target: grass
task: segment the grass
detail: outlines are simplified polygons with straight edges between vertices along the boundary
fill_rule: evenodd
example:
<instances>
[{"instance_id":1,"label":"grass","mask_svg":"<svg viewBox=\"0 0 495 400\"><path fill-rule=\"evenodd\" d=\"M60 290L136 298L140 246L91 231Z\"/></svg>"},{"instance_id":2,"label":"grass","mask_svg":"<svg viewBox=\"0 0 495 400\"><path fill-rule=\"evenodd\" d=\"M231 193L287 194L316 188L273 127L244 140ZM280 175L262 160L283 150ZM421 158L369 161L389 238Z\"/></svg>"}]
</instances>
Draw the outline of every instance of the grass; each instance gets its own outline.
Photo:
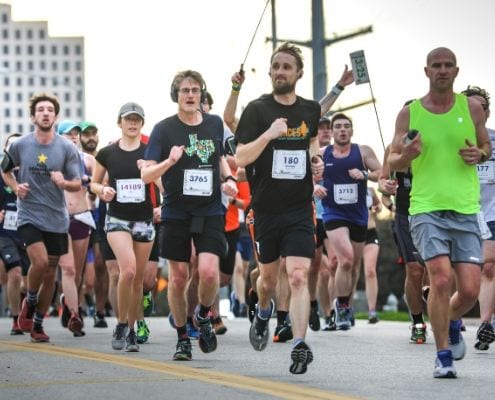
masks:
<instances>
[{"instance_id":1,"label":"grass","mask_svg":"<svg viewBox=\"0 0 495 400\"><path fill-rule=\"evenodd\" d=\"M403 311L400 311L396 312L377 312L377 317L378 315L379 320L386 321L403 321L407 322L410 321L410 317L408 312ZM357 312L359 313L355 313L355 318L358 319L362 319L367 320L368 318L368 313L366 312Z\"/></svg>"}]
</instances>

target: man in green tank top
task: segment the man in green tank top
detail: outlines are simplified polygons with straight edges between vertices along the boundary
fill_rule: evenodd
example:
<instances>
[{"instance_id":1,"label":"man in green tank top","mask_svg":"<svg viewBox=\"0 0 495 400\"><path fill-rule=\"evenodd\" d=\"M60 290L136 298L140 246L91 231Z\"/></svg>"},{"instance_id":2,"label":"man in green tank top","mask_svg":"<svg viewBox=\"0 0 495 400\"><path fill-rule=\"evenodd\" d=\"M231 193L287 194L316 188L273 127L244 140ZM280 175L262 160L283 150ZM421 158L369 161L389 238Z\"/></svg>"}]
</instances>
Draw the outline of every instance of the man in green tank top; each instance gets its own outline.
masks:
<instances>
[{"instance_id":1,"label":"man in green tank top","mask_svg":"<svg viewBox=\"0 0 495 400\"><path fill-rule=\"evenodd\" d=\"M455 54L448 48L440 47L429 52L424 70L429 82L429 92L423 97L404 107L397 116L395 132L388 161L393 170L404 170L410 166L414 177L411 190L410 221L411 234L416 247L425 261L430 278L431 289L428 299L428 311L437 348L434 378L455 378L457 374L452 361L464 358L466 347L460 331L461 323L460 318L475 304L480 286L480 267L483 263L480 228L478 217L480 209L480 189L476 165L490 157L492 150L486 129L483 110L479 103L453 91L453 85L459 71ZM454 278L457 285L456 292L451 296L451 289ZM413 139L407 133L416 129L418 133Z\"/></svg>"}]
</instances>

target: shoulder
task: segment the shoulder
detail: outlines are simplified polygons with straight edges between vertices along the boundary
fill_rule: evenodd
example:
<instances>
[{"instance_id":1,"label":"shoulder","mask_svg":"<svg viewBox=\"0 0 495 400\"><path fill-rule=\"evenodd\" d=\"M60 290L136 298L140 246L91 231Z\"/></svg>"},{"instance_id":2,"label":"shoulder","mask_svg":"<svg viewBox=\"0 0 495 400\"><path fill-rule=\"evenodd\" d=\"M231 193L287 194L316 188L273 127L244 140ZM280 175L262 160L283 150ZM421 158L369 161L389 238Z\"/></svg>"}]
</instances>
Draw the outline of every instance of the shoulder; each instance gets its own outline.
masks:
<instances>
[{"instance_id":1,"label":"shoulder","mask_svg":"<svg viewBox=\"0 0 495 400\"><path fill-rule=\"evenodd\" d=\"M321 105L317 102L313 100L302 98L304 97L297 96L297 98L300 104L305 107L320 114L321 112Z\"/></svg>"}]
</instances>

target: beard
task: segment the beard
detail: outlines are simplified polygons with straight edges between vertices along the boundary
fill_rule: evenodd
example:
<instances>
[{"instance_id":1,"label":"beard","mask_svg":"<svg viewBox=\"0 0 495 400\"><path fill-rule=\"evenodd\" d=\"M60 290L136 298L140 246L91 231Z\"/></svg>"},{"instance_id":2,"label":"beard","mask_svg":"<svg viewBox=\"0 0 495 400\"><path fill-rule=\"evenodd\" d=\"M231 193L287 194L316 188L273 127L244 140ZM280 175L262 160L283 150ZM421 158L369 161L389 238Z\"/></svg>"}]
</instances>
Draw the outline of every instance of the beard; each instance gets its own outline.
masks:
<instances>
[{"instance_id":1,"label":"beard","mask_svg":"<svg viewBox=\"0 0 495 400\"><path fill-rule=\"evenodd\" d=\"M280 83L274 82L273 87L273 93L277 95L284 95L293 92L295 89L295 84L292 84L286 81Z\"/></svg>"},{"instance_id":2,"label":"beard","mask_svg":"<svg viewBox=\"0 0 495 400\"><path fill-rule=\"evenodd\" d=\"M92 140L91 140L87 142L80 141L81 146L84 151L89 152L93 152L97 147L97 142Z\"/></svg>"}]
</instances>

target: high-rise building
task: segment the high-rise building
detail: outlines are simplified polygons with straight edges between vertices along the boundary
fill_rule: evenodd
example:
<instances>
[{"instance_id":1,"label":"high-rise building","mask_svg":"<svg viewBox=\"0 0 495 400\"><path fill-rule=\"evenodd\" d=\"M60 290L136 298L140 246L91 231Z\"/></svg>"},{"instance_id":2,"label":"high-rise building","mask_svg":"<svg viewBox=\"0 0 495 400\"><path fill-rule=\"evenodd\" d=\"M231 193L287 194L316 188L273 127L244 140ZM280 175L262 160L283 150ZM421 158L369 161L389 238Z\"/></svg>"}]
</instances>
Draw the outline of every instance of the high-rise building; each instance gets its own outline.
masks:
<instances>
[{"instance_id":1,"label":"high-rise building","mask_svg":"<svg viewBox=\"0 0 495 400\"><path fill-rule=\"evenodd\" d=\"M76 120L82 120L85 114L84 45L84 37L49 37L48 32L48 26L47 21L13 21L11 17L11 5L0 3L0 130L1 144L3 145L6 135L16 132L24 134L32 131L33 127L30 121L28 103L32 94L43 92L54 94L59 98L61 105L59 119L69 118Z\"/></svg>"}]
</instances>

